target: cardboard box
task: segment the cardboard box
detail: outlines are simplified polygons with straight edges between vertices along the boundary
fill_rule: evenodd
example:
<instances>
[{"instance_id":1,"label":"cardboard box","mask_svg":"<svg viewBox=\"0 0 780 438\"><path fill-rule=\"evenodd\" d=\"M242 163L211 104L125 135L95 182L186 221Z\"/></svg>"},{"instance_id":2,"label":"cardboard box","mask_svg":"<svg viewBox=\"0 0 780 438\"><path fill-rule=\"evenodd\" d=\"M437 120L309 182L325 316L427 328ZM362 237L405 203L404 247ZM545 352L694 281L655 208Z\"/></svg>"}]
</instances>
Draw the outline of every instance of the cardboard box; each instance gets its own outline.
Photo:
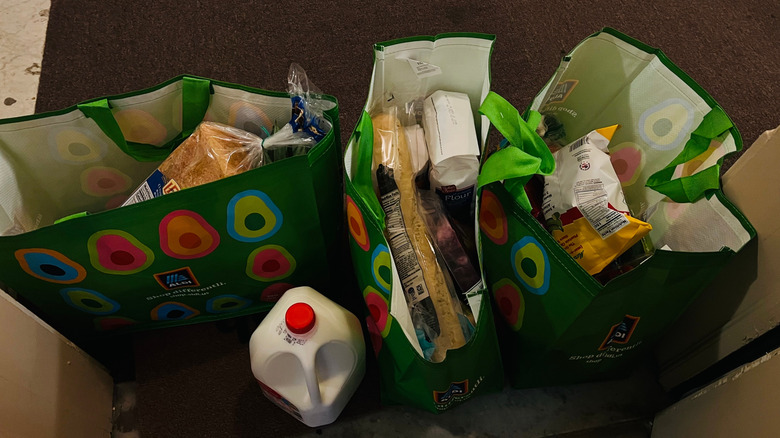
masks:
<instances>
[{"instance_id":1,"label":"cardboard box","mask_svg":"<svg viewBox=\"0 0 780 438\"><path fill-rule=\"evenodd\" d=\"M780 428L780 418L777 414L776 392L780 385L780 348L751 363L743 366L729 373L718 380L669 407L656 416L653 426L652 438L698 437L776 437Z\"/></svg>"},{"instance_id":2,"label":"cardboard box","mask_svg":"<svg viewBox=\"0 0 780 438\"><path fill-rule=\"evenodd\" d=\"M757 231L757 238L745 247L720 274L667 333L656 349L656 356L661 369L660 382L667 391L684 382L769 330L780 324L780 269L776 269L780 258L780 159L780 127L761 135L727 172L722 179L723 189L728 198L745 214Z\"/></svg>"},{"instance_id":3,"label":"cardboard box","mask_svg":"<svg viewBox=\"0 0 780 438\"><path fill-rule=\"evenodd\" d=\"M101 365L22 306L4 292L0 291L0 438L11 437L32 437L39 438L68 436L88 438L95 437L104 438L110 436L112 428L112 402L114 386L112 378Z\"/></svg>"}]
</instances>

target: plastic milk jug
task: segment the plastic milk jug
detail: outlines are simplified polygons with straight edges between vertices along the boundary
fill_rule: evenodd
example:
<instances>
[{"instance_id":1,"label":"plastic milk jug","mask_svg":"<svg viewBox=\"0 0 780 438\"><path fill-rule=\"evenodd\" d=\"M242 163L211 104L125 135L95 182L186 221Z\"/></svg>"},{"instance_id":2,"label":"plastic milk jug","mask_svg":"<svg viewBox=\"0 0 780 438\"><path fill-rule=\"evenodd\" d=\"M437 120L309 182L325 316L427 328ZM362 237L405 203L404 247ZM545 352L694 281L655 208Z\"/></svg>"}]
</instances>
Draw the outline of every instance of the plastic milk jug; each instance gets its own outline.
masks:
<instances>
[{"instance_id":1,"label":"plastic milk jug","mask_svg":"<svg viewBox=\"0 0 780 438\"><path fill-rule=\"evenodd\" d=\"M249 348L252 372L259 383L265 396L277 405L310 427L317 427L334 422L361 382L365 371L365 345L360 323L356 316L309 287L298 287L286 291L251 336Z\"/></svg>"}]
</instances>

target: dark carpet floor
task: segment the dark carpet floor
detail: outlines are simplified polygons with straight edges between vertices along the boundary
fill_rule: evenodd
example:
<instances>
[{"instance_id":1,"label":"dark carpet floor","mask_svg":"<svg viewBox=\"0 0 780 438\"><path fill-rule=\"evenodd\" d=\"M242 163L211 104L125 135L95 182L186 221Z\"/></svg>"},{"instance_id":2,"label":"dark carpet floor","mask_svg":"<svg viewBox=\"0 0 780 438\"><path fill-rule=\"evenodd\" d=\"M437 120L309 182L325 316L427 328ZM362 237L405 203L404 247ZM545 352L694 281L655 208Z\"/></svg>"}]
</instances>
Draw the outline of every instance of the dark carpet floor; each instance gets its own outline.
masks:
<instances>
[{"instance_id":1,"label":"dark carpet floor","mask_svg":"<svg viewBox=\"0 0 780 438\"><path fill-rule=\"evenodd\" d=\"M563 56L585 37L605 26L613 27L663 51L719 102L739 128L747 147L765 130L777 127L780 104L776 94L780 80L779 2L770 0L736 2L725 0L703 1L658 0L649 2L618 1L572 2L556 0L544 2L486 0L475 2L402 0L386 4L351 0L312 2L227 1L205 0L188 2L161 0L116 1L52 0L37 106L37 112L59 109L89 98L145 88L180 74L187 73L267 89L284 90L287 71L291 62L302 64L315 84L340 100L342 135L345 141L358 119L367 93L372 65L372 43L407 36L465 30L497 34L492 66L493 89L521 109L525 107L551 76Z\"/></svg>"},{"instance_id":2,"label":"dark carpet floor","mask_svg":"<svg viewBox=\"0 0 780 438\"><path fill-rule=\"evenodd\" d=\"M284 90L290 62L302 64L315 85L340 99L342 138L346 140L358 118L367 93L372 66L372 43L407 36L465 30L497 34L492 66L493 89L521 109L525 107L553 73L563 55L585 37L608 25L662 50L720 103L739 128L747 147L765 130L775 128L780 120L777 92L780 81L780 54L777 17L780 10L777 0L744 1L649 1L541 2L484 0L476 2L402 0L386 4L362 1L274 2L222 0L178 1L156 0L118 1L52 0L36 110L40 112L59 109L89 98L147 88L179 74L187 73L267 89ZM139 334L127 343L134 346L135 376L138 383L138 407L143 436L278 436L307 432L305 427L271 407L250 378L247 348L233 332L220 331L215 323ZM377 406L376 391L370 378L344 415L354 415Z\"/></svg>"}]
</instances>

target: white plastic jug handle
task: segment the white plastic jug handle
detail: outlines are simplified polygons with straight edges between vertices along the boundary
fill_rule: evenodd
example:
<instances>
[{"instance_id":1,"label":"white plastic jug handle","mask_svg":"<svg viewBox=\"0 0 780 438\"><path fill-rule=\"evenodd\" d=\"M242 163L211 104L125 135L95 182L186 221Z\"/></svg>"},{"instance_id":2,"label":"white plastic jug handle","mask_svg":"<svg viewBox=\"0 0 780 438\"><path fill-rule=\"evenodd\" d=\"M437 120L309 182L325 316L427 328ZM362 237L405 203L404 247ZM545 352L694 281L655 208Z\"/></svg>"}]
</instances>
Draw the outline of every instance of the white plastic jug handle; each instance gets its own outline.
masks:
<instances>
[{"instance_id":1,"label":"white plastic jug handle","mask_svg":"<svg viewBox=\"0 0 780 438\"><path fill-rule=\"evenodd\" d=\"M313 355L310 357L303 357L299 356L299 360L300 360L304 370L310 370L313 372L304 372L305 379L308 391L311 401L314 406L321 405L322 401L319 383L315 365L315 358Z\"/></svg>"}]
</instances>

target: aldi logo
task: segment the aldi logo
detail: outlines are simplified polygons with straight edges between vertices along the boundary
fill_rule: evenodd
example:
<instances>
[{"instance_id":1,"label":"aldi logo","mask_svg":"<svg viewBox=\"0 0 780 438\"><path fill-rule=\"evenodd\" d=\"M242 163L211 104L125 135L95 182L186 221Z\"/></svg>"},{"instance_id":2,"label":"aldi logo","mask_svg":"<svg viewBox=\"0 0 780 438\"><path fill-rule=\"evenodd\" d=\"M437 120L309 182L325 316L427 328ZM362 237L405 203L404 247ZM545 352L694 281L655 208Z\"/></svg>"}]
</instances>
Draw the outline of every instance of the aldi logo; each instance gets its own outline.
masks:
<instances>
[{"instance_id":1,"label":"aldi logo","mask_svg":"<svg viewBox=\"0 0 780 438\"><path fill-rule=\"evenodd\" d=\"M557 84L552 91L547 99L546 104L557 103L561 103L565 101L571 93L578 83L578 80L567 80Z\"/></svg>"},{"instance_id":2,"label":"aldi logo","mask_svg":"<svg viewBox=\"0 0 780 438\"><path fill-rule=\"evenodd\" d=\"M463 380L465 381L451 383L449 388L445 391L433 391L434 399L437 404L445 404L449 402L453 399L456 399L468 394L468 380Z\"/></svg>"},{"instance_id":3,"label":"aldi logo","mask_svg":"<svg viewBox=\"0 0 780 438\"><path fill-rule=\"evenodd\" d=\"M628 343L637 325L640 318L629 315L625 315L622 322L612 326L609 333L602 343L598 350L601 351L605 350L612 344L624 344Z\"/></svg>"},{"instance_id":4,"label":"aldi logo","mask_svg":"<svg viewBox=\"0 0 780 438\"><path fill-rule=\"evenodd\" d=\"M167 290L171 290L186 287L196 287L200 285L192 272L188 267L153 275L155 278L162 287Z\"/></svg>"}]
</instances>

